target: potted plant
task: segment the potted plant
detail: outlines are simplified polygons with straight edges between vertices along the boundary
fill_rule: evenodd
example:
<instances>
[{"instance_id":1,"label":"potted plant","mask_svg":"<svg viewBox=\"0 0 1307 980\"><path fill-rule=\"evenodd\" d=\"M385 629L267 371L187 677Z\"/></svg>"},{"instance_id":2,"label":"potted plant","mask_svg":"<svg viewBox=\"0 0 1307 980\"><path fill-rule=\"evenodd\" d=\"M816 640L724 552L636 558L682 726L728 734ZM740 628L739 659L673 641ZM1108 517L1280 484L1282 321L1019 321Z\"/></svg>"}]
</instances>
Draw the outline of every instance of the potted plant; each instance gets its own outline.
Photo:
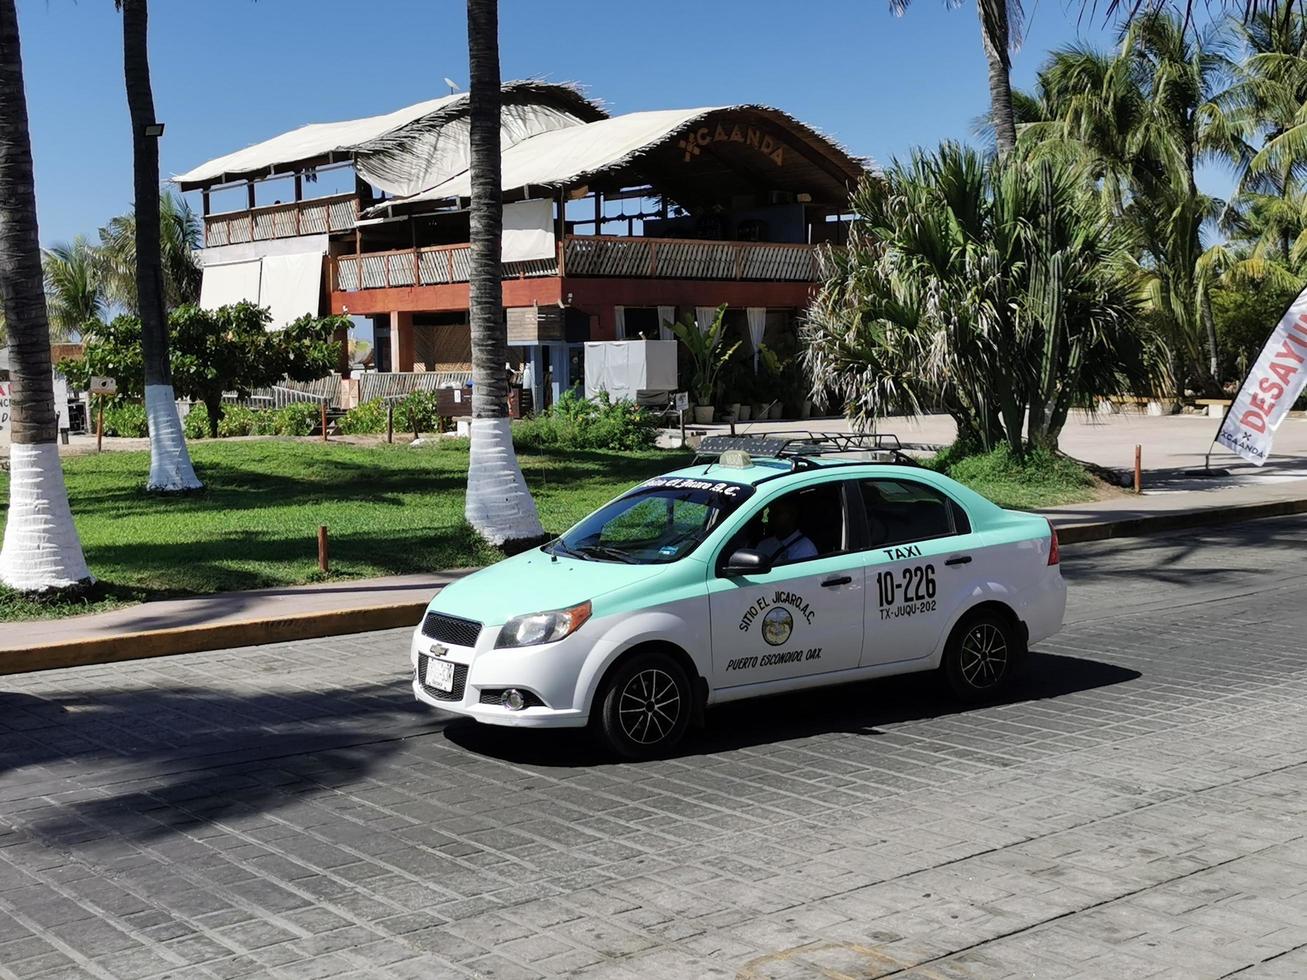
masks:
<instances>
[{"instance_id":1,"label":"potted plant","mask_svg":"<svg viewBox=\"0 0 1307 980\"><path fill-rule=\"evenodd\" d=\"M691 378L688 390L695 404L694 417L695 424L709 424L713 419L721 374L739 347L739 341L729 346L723 345L725 303L718 307L712 325L705 331L701 331L691 319L671 324L671 330L684 346L689 357Z\"/></svg>"}]
</instances>

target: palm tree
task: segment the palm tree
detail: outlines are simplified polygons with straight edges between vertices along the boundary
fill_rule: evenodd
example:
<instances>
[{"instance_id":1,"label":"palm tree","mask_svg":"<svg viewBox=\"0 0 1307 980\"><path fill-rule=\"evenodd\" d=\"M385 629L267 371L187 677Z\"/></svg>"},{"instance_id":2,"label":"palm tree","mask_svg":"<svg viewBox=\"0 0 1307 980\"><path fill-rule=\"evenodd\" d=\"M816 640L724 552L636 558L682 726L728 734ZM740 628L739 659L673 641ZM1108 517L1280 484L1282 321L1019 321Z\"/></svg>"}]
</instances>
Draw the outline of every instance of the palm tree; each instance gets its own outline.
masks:
<instances>
[{"instance_id":1,"label":"palm tree","mask_svg":"<svg viewBox=\"0 0 1307 980\"><path fill-rule=\"evenodd\" d=\"M160 235L159 173L157 135L151 135L150 127L156 126L148 57L148 19L147 0L114 0L123 15L124 73L132 132L133 148L136 246L135 251L137 311L141 322L145 385L145 399L151 446L151 467L146 489L171 492L194 490L202 486L193 469L185 441L171 381Z\"/></svg>"},{"instance_id":2,"label":"palm tree","mask_svg":"<svg viewBox=\"0 0 1307 980\"><path fill-rule=\"evenodd\" d=\"M165 310L198 303L203 270L198 261L198 252L201 246L201 225L198 217L182 197L166 192L159 196L161 256ZM107 298L134 315L139 309L136 282L136 219L134 211L113 218L99 232L99 249Z\"/></svg>"},{"instance_id":3,"label":"palm tree","mask_svg":"<svg viewBox=\"0 0 1307 980\"><path fill-rule=\"evenodd\" d=\"M83 236L78 235L71 244L59 244L43 252L43 270L51 337L58 342L65 341L75 334L83 332L88 324L102 320L107 304L101 276L98 250Z\"/></svg>"},{"instance_id":4,"label":"palm tree","mask_svg":"<svg viewBox=\"0 0 1307 980\"><path fill-rule=\"evenodd\" d=\"M1203 160L1243 161L1249 155L1238 120L1227 112L1222 93L1233 72L1226 39L1219 27L1192 35L1183 22L1168 13L1154 13L1138 17L1124 29L1119 52L1108 56L1076 47L1057 51L1043 70L1035 94L1016 99L1023 118L1022 137L1037 153L1075 157L1110 205L1134 232L1153 317L1161 326L1169 375L1178 389L1186 375L1208 386L1217 385L1218 356L1201 263L1204 229L1214 224L1225 203L1199 191L1194 170Z\"/></svg>"},{"instance_id":5,"label":"palm tree","mask_svg":"<svg viewBox=\"0 0 1307 980\"><path fill-rule=\"evenodd\" d=\"M1003 159L988 159L955 144L945 144L933 155L917 150L907 164L894 162L882 178L865 181L851 202L855 217L847 250L827 253L827 277L804 321L805 360L817 390L828 388L840 395L858 427L871 429L883 415L943 408L957 421L960 445L988 450L1004 443L1018 457L1030 446L1054 448L1071 408L1140 378L1136 307L1137 281L1120 228L1072 166L1051 160L1027 161L1019 150Z\"/></svg>"},{"instance_id":6,"label":"palm tree","mask_svg":"<svg viewBox=\"0 0 1307 980\"><path fill-rule=\"evenodd\" d=\"M475 530L494 545L540 539L545 535L533 500L527 488L515 454L507 409L506 328L502 299L501 260L502 217L500 119L501 96L497 0L468 0L470 169L471 173L469 311L473 367L472 417L466 517Z\"/></svg>"},{"instance_id":7,"label":"palm tree","mask_svg":"<svg viewBox=\"0 0 1307 980\"><path fill-rule=\"evenodd\" d=\"M1006 155L1016 146L1016 130L1010 74L1011 66L1011 52L1021 45L1024 16L1021 0L977 0L982 42L987 62L990 103L990 121L992 125L997 149L1000 155ZM899 17L905 13L912 0L890 0L891 11ZM958 0L946 0L951 6Z\"/></svg>"},{"instance_id":8,"label":"palm tree","mask_svg":"<svg viewBox=\"0 0 1307 980\"><path fill-rule=\"evenodd\" d=\"M0 583L29 593L69 588L92 583L70 510L56 442L57 415L55 407L49 331L40 254L31 149L15 0L0 0L0 291L10 338L11 404L10 500L0 561Z\"/></svg>"}]
</instances>

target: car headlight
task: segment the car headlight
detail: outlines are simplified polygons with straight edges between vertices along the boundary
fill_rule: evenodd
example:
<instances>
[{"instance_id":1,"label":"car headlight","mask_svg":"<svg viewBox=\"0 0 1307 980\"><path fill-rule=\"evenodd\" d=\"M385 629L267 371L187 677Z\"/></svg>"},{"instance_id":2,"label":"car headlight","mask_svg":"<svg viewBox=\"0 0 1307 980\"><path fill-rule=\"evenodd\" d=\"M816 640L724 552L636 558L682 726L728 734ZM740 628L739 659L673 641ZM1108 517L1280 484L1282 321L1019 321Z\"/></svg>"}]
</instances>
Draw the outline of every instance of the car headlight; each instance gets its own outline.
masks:
<instances>
[{"instance_id":1,"label":"car headlight","mask_svg":"<svg viewBox=\"0 0 1307 980\"><path fill-rule=\"evenodd\" d=\"M497 648L526 646L554 642L569 636L590 618L592 612L591 601L586 601L572 607L558 610L535 613L512 618L502 627L496 642Z\"/></svg>"}]
</instances>

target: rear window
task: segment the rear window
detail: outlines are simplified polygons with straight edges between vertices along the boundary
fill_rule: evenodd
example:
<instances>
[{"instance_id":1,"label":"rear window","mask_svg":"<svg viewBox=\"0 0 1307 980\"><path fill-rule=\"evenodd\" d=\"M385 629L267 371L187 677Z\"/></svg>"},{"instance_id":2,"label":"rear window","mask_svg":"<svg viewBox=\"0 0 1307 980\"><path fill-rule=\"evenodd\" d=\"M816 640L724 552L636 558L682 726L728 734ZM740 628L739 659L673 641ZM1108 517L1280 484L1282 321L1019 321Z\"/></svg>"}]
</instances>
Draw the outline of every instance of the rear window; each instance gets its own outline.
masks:
<instances>
[{"instance_id":1,"label":"rear window","mask_svg":"<svg viewBox=\"0 0 1307 980\"><path fill-rule=\"evenodd\" d=\"M914 542L970 531L968 527L958 521L959 515L964 523L965 516L951 499L933 487L915 481L880 478L861 480L859 484L866 515L870 548Z\"/></svg>"}]
</instances>

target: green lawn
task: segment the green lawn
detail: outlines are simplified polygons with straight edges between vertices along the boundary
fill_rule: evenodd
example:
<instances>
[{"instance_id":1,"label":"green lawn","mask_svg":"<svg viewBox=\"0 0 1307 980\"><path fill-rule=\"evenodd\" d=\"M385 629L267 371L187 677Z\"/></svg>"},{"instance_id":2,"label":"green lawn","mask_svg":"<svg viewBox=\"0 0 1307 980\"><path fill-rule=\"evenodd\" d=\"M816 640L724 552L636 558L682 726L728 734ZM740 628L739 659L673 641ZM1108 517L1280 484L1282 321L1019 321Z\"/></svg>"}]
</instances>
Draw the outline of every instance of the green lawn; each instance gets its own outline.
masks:
<instances>
[{"instance_id":1,"label":"green lawn","mask_svg":"<svg viewBox=\"0 0 1307 980\"><path fill-rule=\"evenodd\" d=\"M192 441L192 460L207 489L193 495L165 498L143 492L149 453L117 452L70 457L63 462L73 511L88 563L102 585L80 602L37 603L0 590L0 621L59 616L157 598L310 582L322 578L317 567L316 534L319 523L329 527L333 579L423 572L493 562L504 555L483 543L463 521L467 442L450 440L428 447L278 440ZM564 455L519 454L546 530L557 533L632 484L682 464L685 453L575 452ZM0 500L8 500L8 474L0 474Z\"/></svg>"}]
</instances>

